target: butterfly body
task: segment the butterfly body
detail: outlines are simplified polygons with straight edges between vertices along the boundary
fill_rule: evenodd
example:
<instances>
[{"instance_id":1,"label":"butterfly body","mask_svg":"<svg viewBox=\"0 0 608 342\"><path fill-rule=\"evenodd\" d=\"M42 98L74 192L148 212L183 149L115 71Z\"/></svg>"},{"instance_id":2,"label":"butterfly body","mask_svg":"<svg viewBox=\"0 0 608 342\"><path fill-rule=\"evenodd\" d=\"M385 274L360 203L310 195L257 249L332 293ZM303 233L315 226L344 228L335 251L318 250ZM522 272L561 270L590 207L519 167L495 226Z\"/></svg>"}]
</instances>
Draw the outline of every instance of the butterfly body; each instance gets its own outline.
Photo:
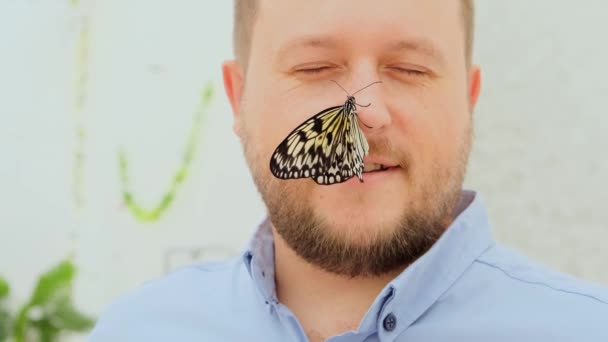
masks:
<instances>
[{"instance_id":1,"label":"butterfly body","mask_svg":"<svg viewBox=\"0 0 608 342\"><path fill-rule=\"evenodd\" d=\"M293 130L276 148L270 160L270 168L273 175L278 178L285 179L311 178L317 183L323 185L330 185L344 182L355 176L363 183L363 158L368 154L369 148L367 141L358 123L357 110L357 104L354 96L349 96L343 105L328 108L311 117Z\"/></svg>"}]
</instances>

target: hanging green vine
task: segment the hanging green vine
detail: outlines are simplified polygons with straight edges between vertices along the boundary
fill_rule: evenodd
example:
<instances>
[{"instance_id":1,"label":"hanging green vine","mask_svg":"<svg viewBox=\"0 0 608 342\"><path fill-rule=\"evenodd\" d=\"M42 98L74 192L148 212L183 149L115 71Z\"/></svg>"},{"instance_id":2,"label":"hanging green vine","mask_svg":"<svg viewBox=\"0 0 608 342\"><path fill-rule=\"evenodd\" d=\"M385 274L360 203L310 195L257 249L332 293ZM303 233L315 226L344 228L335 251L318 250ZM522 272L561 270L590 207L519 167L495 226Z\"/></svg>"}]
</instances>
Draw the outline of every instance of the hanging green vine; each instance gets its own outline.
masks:
<instances>
[{"instance_id":1,"label":"hanging green vine","mask_svg":"<svg viewBox=\"0 0 608 342\"><path fill-rule=\"evenodd\" d=\"M71 4L75 9L79 10L78 17L78 36L76 46L75 82L74 89L75 93L73 105L73 116L75 123L75 138L73 171L73 182L72 187L73 199L76 210L78 214L85 206L85 191L84 187L85 179L85 150L86 138L85 113L89 76L89 59L91 29L91 17L90 8L82 8L80 1L72 0Z\"/></svg>"},{"instance_id":2,"label":"hanging green vine","mask_svg":"<svg viewBox=\"0 0 608 342\"><path fill-rule=\"evenodd\" d=\"M121 184L124 204L139 222L146 223L157 221L161 216L170 206L174 199L179 188L183 183L187 176L191 164L194 158L204 117L205 112L210 103L213 96L213 88L210 83L202 89L200 100L187 141L181 164L175 173L169 185L169 188L161 198L156 206L150 209L147 209L138 204L130 187L129 176L129 163L124 149L120 149L118 153L118 159Z\"/></svg>"}]
</instances>

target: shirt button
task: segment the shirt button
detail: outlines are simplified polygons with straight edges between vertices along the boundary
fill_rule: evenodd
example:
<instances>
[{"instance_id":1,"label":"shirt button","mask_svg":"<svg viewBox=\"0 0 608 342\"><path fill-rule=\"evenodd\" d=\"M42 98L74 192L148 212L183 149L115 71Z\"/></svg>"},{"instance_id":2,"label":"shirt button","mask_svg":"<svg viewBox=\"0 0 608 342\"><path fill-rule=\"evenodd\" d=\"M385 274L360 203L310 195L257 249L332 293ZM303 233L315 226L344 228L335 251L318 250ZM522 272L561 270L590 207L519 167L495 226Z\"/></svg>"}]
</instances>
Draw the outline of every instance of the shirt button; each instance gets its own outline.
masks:
<instances>
[{"instance_id":1,"label":"shirt button","mask_svg":"<svg viewBox=\"0 0 608 342\"><path fill-rule=\"evenodd\" d=\"M397 320L395 315L393 313L389 313L384 319L383 322L383 326L385 330L389 332L393 331L396 327Z\"/></svg>"}]
</instances>

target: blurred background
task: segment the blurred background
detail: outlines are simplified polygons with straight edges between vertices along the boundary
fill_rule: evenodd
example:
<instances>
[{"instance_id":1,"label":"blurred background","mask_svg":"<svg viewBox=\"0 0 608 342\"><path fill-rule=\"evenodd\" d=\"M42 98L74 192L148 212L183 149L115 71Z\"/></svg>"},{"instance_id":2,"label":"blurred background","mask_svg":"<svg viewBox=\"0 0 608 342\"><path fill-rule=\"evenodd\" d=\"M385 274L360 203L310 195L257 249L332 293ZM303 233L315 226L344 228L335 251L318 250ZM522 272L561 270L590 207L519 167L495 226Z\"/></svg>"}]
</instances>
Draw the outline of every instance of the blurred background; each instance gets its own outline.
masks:
<instances>
[{"instance_id":1,"label":"blurred background","mask_svg":"<svg viewBox=\"0 0 608 342\"><path fill-rule=\"evenodd\" d=\"M182 265L239 254L265 212L245 166L239 144L231 129L231 111L222 89L220 63L231 56L232 2L189 0L0 0L0 313L0 341L9 335L18 340L81 341L104 308L117 296ZM496 239L555 269L608 286L608 161L605 154L608 147L608 47L606 42L608 2L600 0L579 2L547 0L478 1L475 61L481 65L484 79L481 98L475 114L476 141L465 187L479 191L489 209Z\"/></svg>"}]
</instances>

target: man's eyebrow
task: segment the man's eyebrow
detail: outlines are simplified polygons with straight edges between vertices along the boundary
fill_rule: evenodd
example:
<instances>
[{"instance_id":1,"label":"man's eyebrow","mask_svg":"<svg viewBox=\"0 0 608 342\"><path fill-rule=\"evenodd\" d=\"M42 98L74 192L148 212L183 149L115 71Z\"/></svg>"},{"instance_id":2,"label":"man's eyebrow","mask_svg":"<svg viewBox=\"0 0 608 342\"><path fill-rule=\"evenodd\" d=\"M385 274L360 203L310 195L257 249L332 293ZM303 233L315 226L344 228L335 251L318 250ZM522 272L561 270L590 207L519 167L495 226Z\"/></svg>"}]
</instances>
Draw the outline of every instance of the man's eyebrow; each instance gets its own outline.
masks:
<instances>
[{"instance_id":1,"label":"man's eyebrow","mask_svg":"<svg viewBox=\"0 0 608 342\"><path fill-rule=\"evenodd\" d=\"M446 59L443 53L434 43L429 40L423 39L416 39L414 40L402 40L398 41L391 46L392 50L397 52L406 51L411 51L419 53L427 56L439 62L444 63Z\"/></svg>"},{"instance_id":2,"label":"man's eyebrow","mask_svg":"<svg viewBox=\"0 0 608 342\"><path fill-rule=\"evenodd\" d=\"M340 45L340 40L334 38L330 36L316 35L309 35L296 38L289 41L282 45L278 50L278 55L279 59L287 55L292 51L304 48L333 49ZM445 63L446 59L442 51L430 40L418 38L419 39L414 39L400 40L395 42L390 45L390 50L397 52L415 52L424 55L441 63Z\"/></svg>"},{"instance_id":3,"label":"man's eyebrow","mask_svg":"<svg viewBox=\"0 0 608 342\"><path fill-rule=\"evenodd\" d=\"M281 46L278 51L278 56L281 57L287 55L291 51L296 49L305 48L324 48L329 49L337 47L339 44L339 40L331 37L325 36L304 36L289 41Z\"/></svg>"}]
</instances>

